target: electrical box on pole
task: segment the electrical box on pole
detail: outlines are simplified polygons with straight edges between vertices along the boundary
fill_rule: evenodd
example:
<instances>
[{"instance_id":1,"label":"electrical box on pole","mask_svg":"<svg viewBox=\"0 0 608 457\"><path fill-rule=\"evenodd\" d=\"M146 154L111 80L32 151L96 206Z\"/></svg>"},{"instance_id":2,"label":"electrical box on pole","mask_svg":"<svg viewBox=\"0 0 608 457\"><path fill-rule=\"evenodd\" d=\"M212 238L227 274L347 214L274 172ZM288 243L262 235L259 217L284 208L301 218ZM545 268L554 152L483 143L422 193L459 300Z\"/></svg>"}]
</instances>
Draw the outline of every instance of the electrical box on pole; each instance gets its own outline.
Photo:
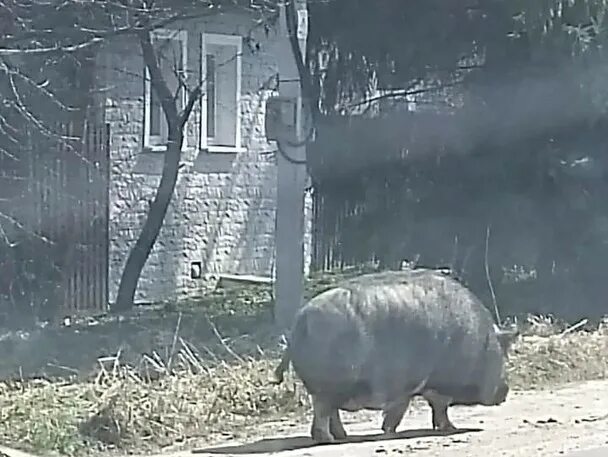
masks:
<instances>
[{"instance_id":1,"label":"electrical box on pole","mask_svg":"<svg viewBox=\"0 0 608 457\"><path fill-rule=\"evenodd\" d=\"M298 98L276 96L268 99L266 105L265 132L267 139L273 141L287 140L293 143L298 138L297 131L297 122L298 110L297 108Z\"/></svg>"}]
</instances>

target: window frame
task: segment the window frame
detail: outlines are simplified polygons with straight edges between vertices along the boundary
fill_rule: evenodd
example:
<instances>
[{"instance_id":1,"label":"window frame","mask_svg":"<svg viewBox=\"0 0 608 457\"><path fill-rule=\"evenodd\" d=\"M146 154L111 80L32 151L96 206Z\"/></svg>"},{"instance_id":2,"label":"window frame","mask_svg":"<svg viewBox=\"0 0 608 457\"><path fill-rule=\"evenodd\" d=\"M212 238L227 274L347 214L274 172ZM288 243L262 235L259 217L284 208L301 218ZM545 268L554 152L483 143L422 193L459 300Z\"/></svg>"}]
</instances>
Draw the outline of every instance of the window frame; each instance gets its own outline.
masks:
<instances>
[{"instance_id":1,"label":"window frame","mask_svg":"<svg viewBox=\"0 0 608 457\"><path fill-rule=\"evenodd\" d=\"M209 153L234 153L242 151L245 149L242 145L241 118L242 64L243 42L243 37L239 35L218 33L202 32L200 49L201 55L200 82L204 88L207 71L207 45L231 46L236 48L236 110L234 122L235 122L235 146L218 146L209 143L207 135L208 114L207 111L207 91L204 89L200 104L201 119L199 132L199 141L200 149Z\"/></svg>"},{"instance_id":2,"label":"window frame","mask_svg":"<svg viewBox=\"0 0 608 457\"><path fill-rule=\"evenodd\" d=\"M144 104L143 148L148 151L157 152L165 152L167 148L167 139L162 140L162 135L150 135L151 119L151 94L152 86L149 71L144 61L143 63ZM159 39L163 40L168 39L177 41L181 43L183 73L187 75L189 73L188 64L188 31L175 29L160 28L151 31L152 44L154 45L154 40ZM187 100L187 91L182 91L181 97L179 97L178 110L182 109L186 106ZM184 129L184 140L182 146L182 151L189 147L187 131L187 123ZM164 118L164 111L162 115Z\"/></svg>"}]
</instances>

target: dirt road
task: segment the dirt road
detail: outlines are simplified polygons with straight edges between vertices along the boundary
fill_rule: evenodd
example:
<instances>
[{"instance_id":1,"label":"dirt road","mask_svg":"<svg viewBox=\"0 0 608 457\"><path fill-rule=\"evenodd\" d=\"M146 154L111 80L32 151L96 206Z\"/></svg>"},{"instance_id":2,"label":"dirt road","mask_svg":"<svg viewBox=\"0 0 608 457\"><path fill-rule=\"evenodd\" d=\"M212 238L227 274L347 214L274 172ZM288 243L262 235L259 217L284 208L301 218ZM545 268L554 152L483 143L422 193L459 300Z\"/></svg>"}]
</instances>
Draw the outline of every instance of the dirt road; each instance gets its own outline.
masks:
<instances>
[{"instance_id":1,"label":"dirt road","mask_svg":"<svg viewBox=\"0 0 608 457\"><path fill-rule=\"evenodd\" d=\"M605 447L576 451L563 456L564 457L605 457L608 453L608 446L603 446Z\"/></svg>"},{"instance_id":2,"label":"dirt road","mask_svg":"<svg viewBox=\"0 0 608 457\"><path fill-rule=\"evenodd\" d=\"M254 438L243 444L231 442L211 448L160 455L153 457L211 457L221 455L261 457L341 457L394 456L403 455L419 457L492 457L571 457L593 457L608 456L608 381L597 381L570 385L553 390L529 392L513 392L506 403L498 407L453 408L450 413L454 424L464 431L445 437L429 431L430 421L429 411L425 405L414 407L403 420L399 439L385 440L379 433L380 415L371 413L343 414L345 425L352 437L348 443L323 446L314 446L308 436L308 422L302 423L285 422L266 424L257 429L258 439ZM25 457L26 455L0 447L0 451L11 457ZM576 452L588 449L585 453Z\"/></svg>"},{"instance_id":3,"label":"dirt road","mask_svg":"<svg viewBox=\"0 0 608 457\"><path fill-rule=\"evenodd\" d=\"M596 449L608 445L608 380L569 385L555 390L528 392L514 392L506 403L498 407L453 408L451 412L452 419L456 426L470 430L449 436L439 436L429 431L430 421L429 410L424 406L413 409L402 421L400 439L384 440L378 435L380 419L379 414L343 414L346 429L353 435L349 443L324 446L313 446L307 436L309 425L270 424L260 429L260 434L264 439L241 445L228 445L194 451L196 456L237 455L288 457L359 457L393 455L406 455L420 457L485 457L489 456L514 457L565 457L576 450L595 449L578 457L608 455ZM191 451L171 457L193 456Z\"/></svg>"}]
</instances>

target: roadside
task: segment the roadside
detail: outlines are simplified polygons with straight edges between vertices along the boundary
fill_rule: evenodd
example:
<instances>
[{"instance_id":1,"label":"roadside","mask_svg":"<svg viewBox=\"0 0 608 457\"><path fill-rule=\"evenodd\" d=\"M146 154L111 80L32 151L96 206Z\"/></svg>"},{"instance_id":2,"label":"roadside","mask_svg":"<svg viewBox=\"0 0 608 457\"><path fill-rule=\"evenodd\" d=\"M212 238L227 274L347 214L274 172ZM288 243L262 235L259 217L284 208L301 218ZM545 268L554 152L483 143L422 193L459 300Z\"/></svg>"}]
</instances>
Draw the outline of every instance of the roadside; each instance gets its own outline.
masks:
<instances>
[{"instance_id":1,"label":"roadside","mask_svg":"<svg viewBox=\"0 0 608 457\"><path fill-rule=\"evenodd\" d=\"M606 454L601 452L600 446L608 446L608 381L593 381L581 383L571 383L556 389L514 392L505 404L498 407L454 407L451 412L454 423L462 429L460 433L445 436L429 431L429 411L424 404L418 401L402 422L398 439L385 440L379 433L379 415L369 412L343 414L345 425L351 435L349 442L326 446L315 446L308 436L308 415L298 420L286 420L268 423L247 430L247 439L218 442L212 448L200 446L194 441L182 444L187 450L134 457L213 457L220 455L262 457L270 456L279 457L359 457L393 455L414 455L418 457L485 457L489 456L514 457L532 456L537 457L598 457ZM36 457L30 454L0 446L0 457ZM115 457L122 454L109 452L108 457ZM587 449L588 453L576 452Z\"/></svg>"},{"instance_id":2,"label":"roadside","mask_svg":"<svg viewBox=\"0 0 608 457\"><path fill-rule=\"evenodd\" d=\"M142 310L118 320L101 320L88 323L73 322L65 328L42 329L31 335L9 335L0 341L2 351L0 391L0 443L44 456L57 455L68 457L151 454L207 446L220 442L249 442L260 435L269 437L299 432L306 440L310 405L304 388L291 371L281 386L269 385L268 378L277 362L277 340L273 334L268 291L236 290L218 290L203 303L181 304L177 307ZM524 335L514 345L508 366L511 387L516 391L526 389L530 403L543 396L542 389L564 383L608 379L608 320L595 324L580 322L573 325L561 324L543 316L530 316L521 328ZM378 421L377 415L359 414L354 429L377 430L366 419ZM417 424L418 412L413 411L405 427L428 427L428 418ZM399 446L420 446L416 440L407 440ZM454 420L466 412L454 410ZM477 439L466 434L453 439ZM481 415L497 414L485 409ZM260 424L283 419L266 426Z\"/></svg>"},{"instance_id":3,"label":"roadside","mask_svg":"<svg viewBox=\"0 0 608 457\"><path fill-rule=\"evenodd\" d=\"M506 403L498 407L454 407L451 412L454 423L467 431L449 436L440 436L429 430L429 410L424 406L414 408L403 420L399 439L385 440L379 433L379 415L370 413L344 414L346 428L353 435L348 443L325 446L314 446L308 436L308 423L281 422L269 423L257 429L261 440L247 440L245 444L228 442L206 449L202 448L170 454L160 454L154 457L182 457L195 455L203 457L209 457L220 454L224 455L292 457L332 457L394 455L414 455L418 457L437 457L447 455L451 457L486 457L490 455L506 457L556 457L576 450L597 448L608 444L608 381L594 381L581 383L572 383L557 389L514 392Z\"/></svg>"}]
</instances>

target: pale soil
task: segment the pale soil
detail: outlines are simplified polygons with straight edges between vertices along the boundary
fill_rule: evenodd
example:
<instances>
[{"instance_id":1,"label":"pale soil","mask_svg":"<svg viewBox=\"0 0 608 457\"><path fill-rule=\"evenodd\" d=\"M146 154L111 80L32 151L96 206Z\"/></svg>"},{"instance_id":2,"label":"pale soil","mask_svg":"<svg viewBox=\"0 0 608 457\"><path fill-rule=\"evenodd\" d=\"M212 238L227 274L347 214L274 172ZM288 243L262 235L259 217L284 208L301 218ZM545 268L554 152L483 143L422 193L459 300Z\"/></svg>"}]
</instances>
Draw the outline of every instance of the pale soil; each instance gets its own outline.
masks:
<instances>
[{"instance_id":1,"label":"pale soil","mask_svg":"<svg viewBox=\"0 0 608 457\"><path fill-rule=\"evenodd\" d=\"M552 457L563 456L574 450L597 448L608 444L608 381L595 381L572 384L555 389L539 391L513 392L507 402L497 407L456 407L451 409L451 419L457 427L478 430L447 436L438 436L429 431L430 413L425 405L415 406L404 419L401 425L400 439L383 441L379 434L380 415L374 413L342 414L347 430L353 434L352 442L326 446L312 446L307 434L309 426L307 422L297 424L288 421L260 426L257 431L262 438L246 440L248 444L222 443L211 449L196 448L194 456L229 455L247 455L283 457L355 457L393 455L414 455L418 457L438 457L442 456L459 457ZM192 450L176 454L171 457L193 456Z\"/></svg>"},{"instance_id":2,"label":"pale soil","mask_svg":"<svg viewBox=\"0 0 608 457\"><path fill-rule=\"evenodd\" d=\"M425 405L416 404L403 420L399 439L383 440L379 433L380 414L367 412L342 415L347 430L353 435L349 443L314 447L308 437L308 416L299 421L289 420L261 425L246 432L251 437L242 444L231 441L217 444L213 449L186 442L187 451L168 453L153 457L173 457L222 455L292 457L359 457L393 455L414 455L418 457L495 457L547 457L568 456L571 451L596 448L608 445L608 380L571 384L555 389L539 391L512 392L506 403L497 407L456 407L451 409L451 418L455 425L469 431L449 436L440 436L429 431L430 421L429 411ZM27 457L27 455L0 447L0 455L4 452L11 457ZM590 453L588 457L608 454L608 450L599 454Z\"/></svg>"}]
</instances>

